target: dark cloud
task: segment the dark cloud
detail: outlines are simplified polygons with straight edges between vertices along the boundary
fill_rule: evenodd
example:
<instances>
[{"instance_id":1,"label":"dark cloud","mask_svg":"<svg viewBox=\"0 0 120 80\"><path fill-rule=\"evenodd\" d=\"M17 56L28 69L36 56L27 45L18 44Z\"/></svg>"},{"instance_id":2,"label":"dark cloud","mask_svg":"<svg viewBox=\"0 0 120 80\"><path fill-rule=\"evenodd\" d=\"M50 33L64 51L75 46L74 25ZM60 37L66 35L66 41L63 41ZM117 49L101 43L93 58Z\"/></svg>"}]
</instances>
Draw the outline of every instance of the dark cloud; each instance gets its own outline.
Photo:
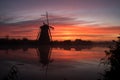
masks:
<instances>
[{"instance_id":1,"label":"dark cloud","mask_svg":"<svg viewBox=\"0 0 120 80\"><path fill-rule=\"evenodd\" d=\"M14 30L10 32L13 34L14 34L18 33L23 34L32 32L32 30Z\"/></svg>"},{"instance_id":2,"label":"dark cloud","mask_svg":"<svg viewBox=\"0 0 120 80\"><path fill-rule=\"evenodd\" d=\"M25 15L33 14L30 16L39 16L35 14L37 13L41 14L41 12L48 11L46 10L53 12L59 12L61 13L56 13L59 14L65 14L65 17L67 12L68 14L72 12L73 12L74 15L76 15L80 16L82 13L86 18L86 16L90 17L94 17L98 19L101 18L107 19L108 20L109 18L109 22L111 20L115 22L117 21L118 22L120 17L119 16L120 12L119 8L120 8L119 2L120 4L120 0L0 0L0 15L4 16L6 17L2 18L2 20L0 16L0 21L10 22L13 21L11 22L16 22L22 19L19 18L24 18L24 20L32 19L30 18L32 17L25 18L21 15L23 15L27 16ZM72 25L74 21L72 23L71 18L68 20L69 22L66 21L66 24L71 24L69 23L70 21ZM65 20L62 20L63 19L65 18L61 18L61 20L59 18L59 21L63 24ZM58 22L57 20L52 21L57 24ZM78 21L78 23L84 23L84 21ZM63 12L60 11L65 11ZM73 17L72 20L74 19Z\"/></svg>"},{"instance_id":3,"label":"dark cloud","mask_svg":"<svg viewBox=\"0 0 120 80\"><path fill-rule=\"evenodd\" d=\"M0 0L0 6L1 12L3 11L7 11L7 9L9 13L10 9L12 11L19 11L24 10L37 9L41 10L42 9L46 9L46 10L51 8L56 9L71 9L69 8L74 9L78 8L76 9L86 8L93 9L97 7L97 8L102 7L102 8L107 7L109 8L114 7L118 7L119 9L120 5L119 6L120 1L118 0Z\"/></svg>"},{"instance_id":4,"label":"dark cloud","mask_svg":"<svg viewBox=\"0 0 120 80\"><path fill-rule=\"evenodd\" d=\"M81 20L76 20L76 18L68 17L61 16L55 15L50 15L49 18L50 24L57 25L73 25L82 24L86 24L93 23L93 22ZM24 21L13 23L8 23L7 21L9 20L10 21L14 19L15 18L9 18L0 23L0 28L2 24L2 26L15 26L17 26L15 27L19 26L23 27L21 26L27 26L31 25L29 26L37 24L38 25L42 25L42 22L45 21L46 23L46 19L40 19L32 20ZM45 18L45 17L44 16L44 18Z\"/></svg>"},{"instance_id":5,"label":"dark cloud","mask_svg":"<svg viewBox=\"0 0 120 80\"><path fill-rule=\"evenodd\" d=\"M120 32L120 26L109 26L105 27L102 27L98 29L109 30L111 31L112 30L117 30L118 31L119 30Z\"/></svg>"}]
</instances>

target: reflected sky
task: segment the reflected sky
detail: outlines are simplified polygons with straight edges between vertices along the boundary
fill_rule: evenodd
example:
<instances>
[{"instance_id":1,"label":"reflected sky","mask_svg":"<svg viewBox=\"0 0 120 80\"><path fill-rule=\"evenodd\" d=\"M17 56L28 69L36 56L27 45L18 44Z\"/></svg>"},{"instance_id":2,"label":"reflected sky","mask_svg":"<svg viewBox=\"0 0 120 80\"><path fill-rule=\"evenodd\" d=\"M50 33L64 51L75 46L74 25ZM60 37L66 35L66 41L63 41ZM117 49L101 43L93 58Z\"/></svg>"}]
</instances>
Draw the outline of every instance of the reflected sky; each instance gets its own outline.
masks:
<instances>
[{"instance_id":1,"label":"reflected sky","mask_svg":"<svg viewBox=\"0 0 120 80\"><path fill-rule=\"evenodd\" d=\"M80 79L89 80L97 80L99 77L99 72L102 72L104 67L99 65L100 63L100 59L104 57L105 55L104 50L107 50L107 48L103 47L94 47L90 48L86 48L79 50L76 51L74 48L72 48L68 50L66 50L62 48L52 48L51 54L49 58L49 61L47 65L43 65L43 63L39 61L42 59L45 60L47 59L43 58L46 53L43 54L39 52L41 52L44 50L40 51L41 48L37 48L40 50L39 51L38 53L37 50L35 48L31 48L26 50L21 49L15 50L7 49L9 50L0 50L0 71L1 69L0 76L1 74L0 79L2 79L5 74L7 74L10 69L10 66L15 65L16 65L19 70L20 76L21 76L23 80L34 80L32 79L41 80L39 79L46 80L65 80L63 79L72 80L82 80ZM50 51L49 46L47 50L48 53ZM19 64L23 64L24 65L19 65Z\"/></svg>"}]
</instances>

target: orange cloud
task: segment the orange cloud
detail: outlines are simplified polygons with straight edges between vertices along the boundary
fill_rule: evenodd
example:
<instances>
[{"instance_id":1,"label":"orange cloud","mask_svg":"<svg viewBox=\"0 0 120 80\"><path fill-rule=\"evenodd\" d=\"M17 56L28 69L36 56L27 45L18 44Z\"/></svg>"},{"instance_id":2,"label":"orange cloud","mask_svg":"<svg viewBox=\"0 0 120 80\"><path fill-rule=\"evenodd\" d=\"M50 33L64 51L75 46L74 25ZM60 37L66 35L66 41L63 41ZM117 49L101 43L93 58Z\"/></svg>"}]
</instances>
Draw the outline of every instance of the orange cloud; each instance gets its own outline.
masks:
<instances>
[{"instance_id":1,"label":"orange cloud","mask_svg":"<svg viewBox=\"0 0 120 80\"><path fill-rule=\"evenodd\" d=\"M56 27L55 31L52 31L53 39L58 40L67 40L68 39L73 40L77 39L92 40L96 40L94 41L98 40L96 41L101 40L109 40L116 39L116 37L119 33L120 31L120 27L119 26L117 27L118 26L108 27L93 27L89 26L85 27L80 27L66 26L62 26L60 27Z\"/></svg>"},{"instance_id":2,"label":"orange cloud","mask_svg":"<svg viewBox=\"0 0 120 80\"><path fill-rule=\"evenodd\" d=\"M51 25L56 29L52 30L51 31L53 40L69 40L67 39L73 40L77 39L90 40L98 41L98 40L102 41L100 40L110 40L115 39L118 34L119 34L120 30L120 26L107 26L107 27L100 25L92 25L89 23L95 23L93 22L84 21L80 20L76 21L76 19L74 18L64 17L53 15L51 15L50 17ZM26 37L30 39L36 39L37 37L37 33L38 35L40 25L42 25L42 20L40 23L39 19L37 20L33 20L20 22L14 23L0 23L0 36L4 36L8 35L10 36L14 36L14 38L21 38ZM85 24L87 25L84 25Z\"/></svg>"}]
</instances>

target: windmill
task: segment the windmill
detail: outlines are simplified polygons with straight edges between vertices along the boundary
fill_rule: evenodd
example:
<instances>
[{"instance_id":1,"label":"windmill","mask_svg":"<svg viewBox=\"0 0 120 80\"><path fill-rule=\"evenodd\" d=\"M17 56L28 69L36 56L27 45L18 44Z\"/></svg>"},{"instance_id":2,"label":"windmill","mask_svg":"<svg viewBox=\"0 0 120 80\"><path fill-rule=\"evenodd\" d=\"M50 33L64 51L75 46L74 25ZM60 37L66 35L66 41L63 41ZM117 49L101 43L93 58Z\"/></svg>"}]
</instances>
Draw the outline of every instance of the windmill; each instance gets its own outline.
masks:
<instances>
[{"instance_id":1,"label":"windmill","mask_svg":"<svg viewBox=\"0 0 120 80\"><path fill-rule=\"evenodd\" d=\"M40 26L40 31L38 33L37 40L38 40L40 44L48 44L52 41L52 37L50 29L55 29L53 27L49 25L48 15L47 11L45 17L46 15L46 19L47 23L44 23L44 21L42 26Z\"/></svg>"}]
</instances>

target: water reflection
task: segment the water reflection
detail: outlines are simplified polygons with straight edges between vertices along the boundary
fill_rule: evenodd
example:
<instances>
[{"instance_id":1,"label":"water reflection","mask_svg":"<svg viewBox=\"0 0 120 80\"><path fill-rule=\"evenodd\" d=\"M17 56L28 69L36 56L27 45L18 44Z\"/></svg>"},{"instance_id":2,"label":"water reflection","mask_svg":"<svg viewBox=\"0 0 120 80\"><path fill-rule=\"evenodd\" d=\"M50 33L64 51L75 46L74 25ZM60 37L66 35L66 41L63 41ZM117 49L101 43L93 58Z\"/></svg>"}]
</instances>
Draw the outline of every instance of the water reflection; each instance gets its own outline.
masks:
<instances>
[{"instance_id":1,"label":"water reflection","mask_svg":"<svg viewBox=\"0 0 120 80\"><path fill-rule=\"evenodd\" d=\"M20 78L20 74L17 66L18 65L24 65L22 64L18 64L16 65L13 65L11 66L9 71L7 75L5 77L4 76L2 80L22 80Z\"/></svg>"},{"instance_id":2,"label":"water reflection","mask_svg":"<svg viewBox=\"0 0 120 80\"><path fill-rule=\"evenodd\" d=\"M54 61L52 60L54 59L50 59L52 49L51 46L41 46L37 48L37 52L40 58L38 59L40 59L40 63L44 65L42 66L45 66Z\"/></svg>"},{"instance_id":3,"label":"water reflection","mask_svg":"<svg viewBox=\"0 0 120 80\"><path fill-rule=\"evenodd\" d=\"M83 49L90 49L94 47L108 47L108 45L98 44L99 45L92 44L94 45L90 44L92 45L58 45L46 46L42 46L36 45L38 46L32 45L18 45L20 46L11 45L5 46L7 45L3 46L5 45L0 46L0 50L7 50L5 51L10 50L17 50L22 49L24 51L28 51L28 49L34 48L35 49L44 47L57 48L63 49L66 50L70 50L74 48L76 51L81 51Z\"/></svg>"},{"instance_id":4,"label":"water reflection","mask_svg":"<svg viewBox=\"0 0 120 80\"><path fill-rule=\"evenodd\" d=\"M4 47L0 48L0 72L0 80L2 80L5 75L9 74L9 70L11 70L11 66L14 65L16 65L17 69L21 75L21 80L96 80L98 76L98 73L97 75L99 61L104 55L104 50L106 50L106 48L102 46L103 47L99 46L99 47L91 45L84 45L82 46L36 46L29 46L31 47L25 46L18 46ZM25 64L23 65L17 65L15 64L20 64Z\"/></svg>"}]
</instances>

